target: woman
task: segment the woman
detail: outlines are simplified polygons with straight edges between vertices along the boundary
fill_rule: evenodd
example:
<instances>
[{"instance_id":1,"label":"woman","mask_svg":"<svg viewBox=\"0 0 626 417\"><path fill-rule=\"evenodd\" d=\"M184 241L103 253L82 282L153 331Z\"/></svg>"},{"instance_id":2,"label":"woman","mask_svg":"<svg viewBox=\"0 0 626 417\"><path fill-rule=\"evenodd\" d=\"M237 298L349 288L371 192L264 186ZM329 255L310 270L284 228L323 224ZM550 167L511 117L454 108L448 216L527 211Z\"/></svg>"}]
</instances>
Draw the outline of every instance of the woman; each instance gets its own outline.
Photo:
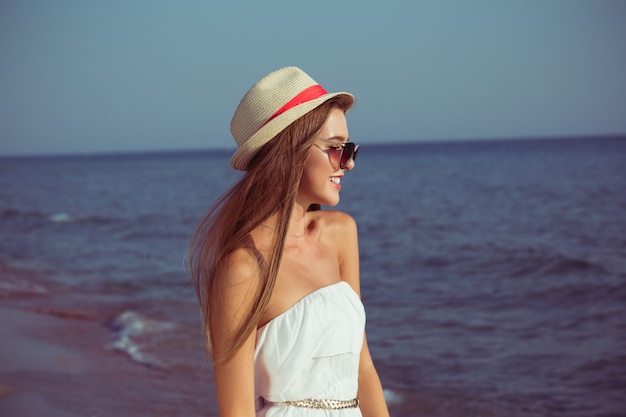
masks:
<instances>
[{"instance_id":1,"label":"woman","mask_svg":"<svg viewBox=\"0 0 626 417\"><path fill-rule=\"evenodd\" d=\"M203 219L191 242L191 268L204 320L208 344L213 358L218 407L222 416L388 416L382 388L370 355L364 331L365 316L360 298L358 246L356 224L350 216L339 211L313 210L319 205L335 206L338 202L342 176L353 168L358 147L349 141L345 114L355 101L350 93L328 93L298 67L287 67L271 73L255 84L242 99L232 119L231 131L239 147L231 159L232 168L247 171Z\"/></svg>"}]
</instances>

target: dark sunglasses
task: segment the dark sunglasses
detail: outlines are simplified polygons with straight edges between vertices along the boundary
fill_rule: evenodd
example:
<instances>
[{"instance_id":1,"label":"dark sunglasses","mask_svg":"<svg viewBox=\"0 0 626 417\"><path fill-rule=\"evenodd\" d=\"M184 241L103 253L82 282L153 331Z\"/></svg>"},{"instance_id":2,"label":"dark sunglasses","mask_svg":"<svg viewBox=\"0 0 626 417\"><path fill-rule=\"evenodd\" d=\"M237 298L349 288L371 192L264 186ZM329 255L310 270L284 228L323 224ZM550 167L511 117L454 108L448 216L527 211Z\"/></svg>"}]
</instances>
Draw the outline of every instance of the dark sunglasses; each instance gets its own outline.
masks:
<instances>
[{"instance_id":1,"label":"dark sunglasses","mask_svg":"<svg viewBox=\"0 0 626 417\"><path fill-rule=\"evenodd\" d=\"M331 162L339 166L339 169L346 169L352 159L353 162L356 158L359 146L351 142L347 142L343 143L332 140L320 138L315 139L334 145L328 148L328 149L334 152L328 153L331 158Z\"/></svg>"}]
</instances>

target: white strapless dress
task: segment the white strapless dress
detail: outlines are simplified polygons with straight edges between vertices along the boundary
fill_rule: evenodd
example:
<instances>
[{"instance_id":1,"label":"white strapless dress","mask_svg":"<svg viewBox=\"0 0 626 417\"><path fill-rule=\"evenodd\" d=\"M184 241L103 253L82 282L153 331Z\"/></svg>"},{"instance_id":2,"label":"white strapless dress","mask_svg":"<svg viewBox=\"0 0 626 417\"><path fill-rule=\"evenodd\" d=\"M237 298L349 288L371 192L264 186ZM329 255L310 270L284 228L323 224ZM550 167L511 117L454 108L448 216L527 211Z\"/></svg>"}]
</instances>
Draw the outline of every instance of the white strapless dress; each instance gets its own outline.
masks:
<instances>
[{"instance_id":1,"label":"white strapless dress","mask_svg":"<svg viewBox=\"0 0 626 417\"><path fill-rule=\"evenodd\" d=\"M286 311L273 319L257 331L255 354L255 391L257 416L272 417L320 417L324 416L341 417L353 417L362 416L359 409L322 410L273 404L288 401L294 401L315 398L339 400L350 400L356 398L358 387L358 369L365 324L365 312L360 299L348 283L342 281L319 289L307 295Z\"/></svg>"}]
</instances>

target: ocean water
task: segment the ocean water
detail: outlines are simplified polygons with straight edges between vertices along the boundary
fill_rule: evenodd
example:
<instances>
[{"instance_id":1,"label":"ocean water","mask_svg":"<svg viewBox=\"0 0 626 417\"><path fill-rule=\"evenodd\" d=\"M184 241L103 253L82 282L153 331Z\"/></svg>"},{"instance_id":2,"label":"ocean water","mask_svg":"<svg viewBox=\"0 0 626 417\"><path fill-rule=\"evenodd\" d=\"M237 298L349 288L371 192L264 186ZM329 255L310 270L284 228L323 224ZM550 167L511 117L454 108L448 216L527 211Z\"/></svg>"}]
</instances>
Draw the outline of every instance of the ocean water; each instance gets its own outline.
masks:
<instances>
[{"instance_id":1,"label":"ocean water","mask_svg":"<svg viewBox=\"0 0 626 417\"><path fill-rule=\"evenodd\" d=\"M394 417L511 416L626 416L626 138L567 139L361 146L356 168L343 179L340 208L354 216L360 228L362 294L368 316L368 340ZM100 415L137 416L167 415L216 416L211 374L204 351L199 312L186 265L187 243L199 216L240 176L229 168L229 152L205 152L14 158L0 158L0 304L40 312L87 324L85 334L64 336L98 341L88 354L113 364L120 381L77 374L64 379L63 385L79 393L67 407ZM4 375L0 369L0 377L22 378L42 387L53 385L60 377L48 374Z\"/></svg>"}]
</instances>

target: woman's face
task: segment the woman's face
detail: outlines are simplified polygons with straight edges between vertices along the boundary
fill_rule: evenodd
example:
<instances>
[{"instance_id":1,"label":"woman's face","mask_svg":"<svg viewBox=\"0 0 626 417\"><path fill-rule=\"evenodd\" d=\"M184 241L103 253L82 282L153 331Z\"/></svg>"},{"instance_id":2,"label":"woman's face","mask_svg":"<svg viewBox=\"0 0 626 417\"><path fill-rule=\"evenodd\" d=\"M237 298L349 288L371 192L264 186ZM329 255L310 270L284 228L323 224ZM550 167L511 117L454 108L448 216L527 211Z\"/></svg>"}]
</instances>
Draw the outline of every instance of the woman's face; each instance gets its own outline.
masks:
<instances>
[{"instance_id":1,"label":"woman's face","mask_svg":"<svg viewBox=\"0 0 626 417\"><path fill-rule=\"evenodd\" d=\"M305 163L302 177L299 187L297 198L305 208L312 204L321 204L334 207L339 201L339 192L341 188L341 180L346 170L352 169L355 161L350 161L346 169L340 169L337 162L340 149L332 143L316 140L310 150ZM349 137L346 118L343 110L337 108L332 110L318 135L322 139L329 140L338 144L347 142Z\"/></svg>"}]
</instances>

